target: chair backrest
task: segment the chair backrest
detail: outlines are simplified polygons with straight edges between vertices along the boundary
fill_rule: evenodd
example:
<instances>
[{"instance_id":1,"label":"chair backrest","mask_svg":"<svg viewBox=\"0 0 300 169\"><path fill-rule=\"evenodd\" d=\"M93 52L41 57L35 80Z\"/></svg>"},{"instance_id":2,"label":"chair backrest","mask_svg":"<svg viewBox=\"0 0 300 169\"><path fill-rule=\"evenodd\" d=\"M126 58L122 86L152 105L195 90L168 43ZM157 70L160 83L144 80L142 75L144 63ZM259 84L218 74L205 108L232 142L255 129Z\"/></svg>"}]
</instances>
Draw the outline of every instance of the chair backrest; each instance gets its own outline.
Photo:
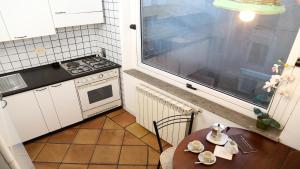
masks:
<instances>
[{"instance_id":1,"label":"chair backrest","mask_svg":"<svg viewBox=\"0 0 300 169\"><path fill-rule=\"evenodd\" d=\"M191 134L193 122L194 120L194 112L190 114L192 115L177 115L166 117L158 121L153 121L153 125L154 125L155 132L159 146L160 152L161 154L163 151L163 149L159 133L159 130L170 125L178 123L189 123L188 130L188 135Z\"/></svg>"}]
</instances>

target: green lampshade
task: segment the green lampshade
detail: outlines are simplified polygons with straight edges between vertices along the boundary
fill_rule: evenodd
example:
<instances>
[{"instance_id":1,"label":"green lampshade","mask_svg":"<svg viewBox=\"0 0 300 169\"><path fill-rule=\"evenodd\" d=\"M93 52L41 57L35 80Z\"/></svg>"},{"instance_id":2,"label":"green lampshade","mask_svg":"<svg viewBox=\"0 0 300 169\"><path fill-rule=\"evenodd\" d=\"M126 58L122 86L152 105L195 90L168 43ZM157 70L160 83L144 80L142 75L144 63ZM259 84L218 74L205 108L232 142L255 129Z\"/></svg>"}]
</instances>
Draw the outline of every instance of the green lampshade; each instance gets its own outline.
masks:
<instances>
[{"instance_id":1,"label":"green lampshade","mask_svg":"<svg viewBox=\"0 0 300 169\"><path fill-rule=\"evenodd\" d=\"M258 14L270 15L279 14L285 12L285 7L279 3L279 0L251 0L214 0L213 5L220 8L237 11L250 11L254 12Z\"/></svg>"}]
</instances>

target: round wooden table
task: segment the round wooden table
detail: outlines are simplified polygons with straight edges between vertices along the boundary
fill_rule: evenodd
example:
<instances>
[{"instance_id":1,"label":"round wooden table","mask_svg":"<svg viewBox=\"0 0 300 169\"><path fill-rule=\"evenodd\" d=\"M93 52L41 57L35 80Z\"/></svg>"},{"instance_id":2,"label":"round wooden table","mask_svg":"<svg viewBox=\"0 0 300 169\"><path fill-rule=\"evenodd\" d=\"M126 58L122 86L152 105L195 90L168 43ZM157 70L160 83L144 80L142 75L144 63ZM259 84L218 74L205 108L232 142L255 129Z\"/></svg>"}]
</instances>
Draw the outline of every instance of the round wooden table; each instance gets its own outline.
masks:
<instances>
[{"instance_id":1,"label":"round wooden table","mask_svg":"<svg viewBox=\"0 0 300 169\"><path fill-rule=\"evenodd\" d=\"M221 158L217 157L216 163L210 166L207 166L203 164L194 164L194 162L198 161L198 155L190 152L184 152L189 142L195 140L200 140L203 144L205 146L205 150L214 151L215 145L211 143L206 140L206 136L210 130L209 128L194 132L188 136L180 143L176 149L173 159L173 169L200 169L204 168L219 169L280 169L284 162L288 154L291 150L291 148L279 143L273 141L253 132L247 130L236 128L232 128L226 133L229 135L243 134L243 136L247 141L252 146L258 151L253 153L244 154L240 152L238 154L234 155L232 160L228 160Z\"/></svg>"}]
</instances>

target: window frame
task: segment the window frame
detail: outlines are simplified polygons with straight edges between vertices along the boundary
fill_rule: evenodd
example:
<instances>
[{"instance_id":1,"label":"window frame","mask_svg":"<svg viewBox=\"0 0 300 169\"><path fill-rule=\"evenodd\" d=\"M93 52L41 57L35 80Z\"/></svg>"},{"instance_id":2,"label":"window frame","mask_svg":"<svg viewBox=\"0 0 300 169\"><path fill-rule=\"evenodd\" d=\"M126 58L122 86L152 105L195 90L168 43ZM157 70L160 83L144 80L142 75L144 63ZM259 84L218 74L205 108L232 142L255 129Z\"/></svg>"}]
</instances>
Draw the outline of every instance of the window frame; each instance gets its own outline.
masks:
<instances>
[{"instance_id":1,"label":"window frame","mask_svg":"<svg viewBox=\"0 0 300 169\"><path fill-rule=\"evenodd\" d=\"M135 0L131 2L130 6L131 16L131 22L136 24L136 31L133 38L135 38L132 43L136 45L135 51L131 51L131 54L135 54L135 56L132 60L126 63L131 65L131 68L134 68L140 71L165 81L199 96L233 110L245 115L249 117L256 118L253 112L253 108L259 108L263 111L268 112L274 117L281 122L282 126L284 126L288 120L288 118L292 112L285 112L281 110L288 106L290 102L288 99L283 99L283 96L277 93L274 94L273 99L268 108L266 109L258 106L237 98L205 86L183 78L143 63L141 59L142 55L142 20L141 16L142 12L141 0ZM300 28L298 33L290 52L287 63L291 65L294 65L298 57L300 57L300 48L296 48L300 45ZM197 90L192 90L185 87L187 83L193 85ZM287 84L294 88L296 84ZM284 70L284 73L287 73L292 70ZM132 32L127 32L132 34L133 36Z\"/></svg>"}]
</instances>

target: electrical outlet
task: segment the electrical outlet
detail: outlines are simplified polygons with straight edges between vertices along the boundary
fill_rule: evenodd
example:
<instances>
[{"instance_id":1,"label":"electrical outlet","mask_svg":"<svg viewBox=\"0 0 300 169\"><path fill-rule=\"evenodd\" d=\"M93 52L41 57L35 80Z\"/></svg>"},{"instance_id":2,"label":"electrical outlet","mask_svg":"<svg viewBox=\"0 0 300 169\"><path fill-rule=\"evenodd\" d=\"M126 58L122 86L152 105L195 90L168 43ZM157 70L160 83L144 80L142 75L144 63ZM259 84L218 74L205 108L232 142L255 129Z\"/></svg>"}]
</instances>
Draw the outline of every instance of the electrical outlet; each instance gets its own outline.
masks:
<instances>
[{"instance_id":1,"label":"electrical outlet","mask_svg":"<svg viewBox=\"0 0 300 169\"><path fill-rule=\"evenodd\" d=\"M45 55L46 51L46 49L42 47L39 47L35 49L35 53L40 56L41 56Z\"/></svg>"}]
</instances>

